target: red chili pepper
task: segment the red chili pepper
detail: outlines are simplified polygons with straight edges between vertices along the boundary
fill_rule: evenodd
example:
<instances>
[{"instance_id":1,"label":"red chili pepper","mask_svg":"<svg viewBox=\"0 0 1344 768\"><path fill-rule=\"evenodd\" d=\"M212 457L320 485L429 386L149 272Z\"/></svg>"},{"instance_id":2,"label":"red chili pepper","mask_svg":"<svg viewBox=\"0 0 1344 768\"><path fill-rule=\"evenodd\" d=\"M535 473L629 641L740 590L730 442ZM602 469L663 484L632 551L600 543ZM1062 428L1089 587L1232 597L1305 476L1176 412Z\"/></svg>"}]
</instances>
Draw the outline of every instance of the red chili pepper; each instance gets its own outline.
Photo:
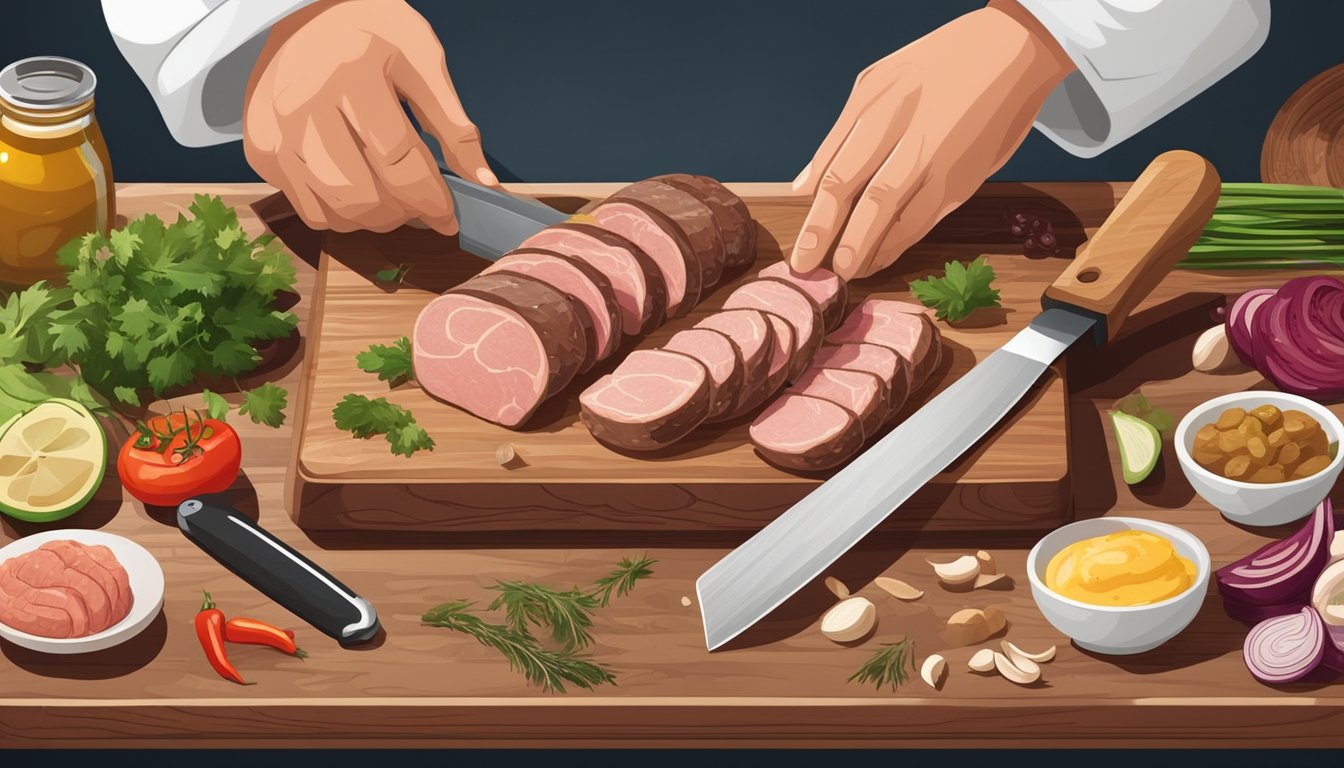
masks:
<instances>
[{"instance_id":1,"label":"red chili pepper","mask_svg":"<svg viewBox=\"0 0 1344 768\"><path fill-rule=\"evenodd\" d=\"M225 618L223 612L217 609L209 593L205 592L202 607L194 622L198 639L210 664L219 675L225 679L244 686L248 684L228 659L224 643L224 632Z\"/></svg>"},{"instance_id":2,"label":"red chili pepper","mask_svg":"<svg viewBox=\"0 0 1344 768\"><path fill-rule=\"evenodd\" d=\"M306 652L296 646L293 632L255 619L241 617L228 620L224 627L224 640L233 643L262 645L270 647L301 659L307 658Z\"/></svg>"}]
</instances>

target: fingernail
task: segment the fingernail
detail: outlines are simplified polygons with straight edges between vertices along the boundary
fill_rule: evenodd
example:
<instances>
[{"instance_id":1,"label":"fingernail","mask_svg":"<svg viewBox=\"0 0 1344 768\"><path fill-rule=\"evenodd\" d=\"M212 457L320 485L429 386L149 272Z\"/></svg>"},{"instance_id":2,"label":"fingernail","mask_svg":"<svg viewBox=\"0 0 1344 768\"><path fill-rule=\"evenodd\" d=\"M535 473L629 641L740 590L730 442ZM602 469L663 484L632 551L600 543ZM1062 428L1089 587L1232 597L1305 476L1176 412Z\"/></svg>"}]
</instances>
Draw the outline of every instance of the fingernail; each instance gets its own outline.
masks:
<instances>
[{"instance_id":1,"label":"fingernail","mask_svg":"<svg viewBox=\"0 0 1344 768\"><path fill-rule=\"evenodd\" d=\"M810 174L812 165L809 162L798 175L792 183L792 189L796 192L801 190L805 185Z\"/></svg>"},{"instance_id":2,"label":"fingernail","mask_svg":"<svg viewBox=\"0 0 1344 768\"><path fill-rule=\"evenodd\" d=\"M478 180L483 184L489 186L497 185L499 182L495 174L489 168L483 168L478 171L477 176Z\"/></svg>"},{"instance_id":3,"label":"fingernail","mask_svg":"<svg viewBox=\"0 0 1344 768\"><path fill-rule=\"evenodd\" d=\"M801 233L798 240L795 245L796 249L805 250L812 250L818 247L819 241L818 235L814 232L806 231Z\"/></svg>"},{"instance_id":4,"label":"fingernail","mask_svg":"<svg viewBox=\"0 0 1344 768\"><path fill-rule=\"evenodd\" d=\"M841 246L836 249L833 258L833 262L836 272L840 274L852 276L856 253L853 248L846 246Z\"/></svg>"}]
</instances>

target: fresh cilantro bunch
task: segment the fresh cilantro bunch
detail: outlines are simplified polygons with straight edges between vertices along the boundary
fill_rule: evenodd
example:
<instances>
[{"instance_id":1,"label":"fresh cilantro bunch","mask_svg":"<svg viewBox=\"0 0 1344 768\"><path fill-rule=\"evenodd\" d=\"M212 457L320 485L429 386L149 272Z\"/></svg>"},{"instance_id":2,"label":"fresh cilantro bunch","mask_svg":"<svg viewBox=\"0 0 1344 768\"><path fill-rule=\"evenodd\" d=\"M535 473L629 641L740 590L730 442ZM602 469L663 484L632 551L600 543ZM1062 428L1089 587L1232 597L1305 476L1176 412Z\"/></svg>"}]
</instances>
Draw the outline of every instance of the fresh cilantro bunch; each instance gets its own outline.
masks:
<instances>
[{"instance_id":1,"label":"fresh cilantro bunch","mask_svg":"<svg viewBox=\"0 0 1344 768\"><path fill-rule=\"evenodd\" d=\"M180 216L170 225L149 214L106 236L93 232L66 245L57 258L68 270L72 307L54 312L49 323L52 350L64 360L77 366L86 383L105 397L130 405L140 405L138 390L148 389L155 394L200 378L234 378L253 370L260 361L255 345L291 335L298 321L293 313L274 310L276 294L293 288L296 277L292 259L266 235L251 239L242 231L235 211L219 198L197 195L189 210L193 217Z\"/></svg>"},{"instance_id":2,"label":"fresh cilantro bunch","mask_svg":"<svg viewBox=\"0 0 1344 768\"><path fill-rule=\"evenodd\" d=\"M912 282L910 286L917 299L927 307L934 308L938 319L955 322L967 318L978 308L1000 306L998 290L991 287L995 274L991 266L987 264L985 257L981 256L968 264L954 261L945 263L945 272L943 278L933 276Z\"/></svg>"}]
</instances>

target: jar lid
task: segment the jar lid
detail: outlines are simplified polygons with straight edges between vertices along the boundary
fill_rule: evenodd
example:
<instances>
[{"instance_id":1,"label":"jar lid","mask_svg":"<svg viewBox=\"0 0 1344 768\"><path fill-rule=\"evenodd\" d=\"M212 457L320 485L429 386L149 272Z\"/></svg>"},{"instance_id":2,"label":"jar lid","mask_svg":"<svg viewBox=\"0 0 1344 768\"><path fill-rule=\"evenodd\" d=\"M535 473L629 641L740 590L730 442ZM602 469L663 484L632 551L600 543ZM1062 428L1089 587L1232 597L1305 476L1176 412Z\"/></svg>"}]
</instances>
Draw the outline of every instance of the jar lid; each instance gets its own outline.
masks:
<instances>
[{"instance_id":1,"label":"jar lid","mask_svg":"<svg viewBox=\"0 0 1344 768\"><path fill-rule=\"evenodd\" d=\"M81 62L61 57L45 56L19 60L0 70L0 98L18 107L48 111L68 109L87 102L94 94L96 78L92 70Z\"/></svg>"}]
</instances>

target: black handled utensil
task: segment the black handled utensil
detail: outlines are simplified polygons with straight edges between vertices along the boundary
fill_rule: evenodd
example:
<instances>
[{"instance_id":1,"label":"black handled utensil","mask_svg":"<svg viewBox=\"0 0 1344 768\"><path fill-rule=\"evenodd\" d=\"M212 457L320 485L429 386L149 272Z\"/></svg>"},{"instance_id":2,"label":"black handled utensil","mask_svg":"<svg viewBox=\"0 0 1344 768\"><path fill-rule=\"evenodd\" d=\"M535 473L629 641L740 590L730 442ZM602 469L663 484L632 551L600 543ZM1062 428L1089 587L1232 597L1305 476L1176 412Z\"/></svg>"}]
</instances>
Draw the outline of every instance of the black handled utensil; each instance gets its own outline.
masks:
<instances>
[{"instance_id":1,"label":"black handled utensil","mask_svg":"<svg viewBox=\"0 0 1344 768\"><path fill-rule=\"evenodd\" d=\"M184 534L209 555L264 594L346 647L367 642L377 634L380 625L373 605L355 593L326 571L230 506L226 500L217 496L203 496L185 501L178 507L177 522Z\"/></svg>"}]
</instances>

